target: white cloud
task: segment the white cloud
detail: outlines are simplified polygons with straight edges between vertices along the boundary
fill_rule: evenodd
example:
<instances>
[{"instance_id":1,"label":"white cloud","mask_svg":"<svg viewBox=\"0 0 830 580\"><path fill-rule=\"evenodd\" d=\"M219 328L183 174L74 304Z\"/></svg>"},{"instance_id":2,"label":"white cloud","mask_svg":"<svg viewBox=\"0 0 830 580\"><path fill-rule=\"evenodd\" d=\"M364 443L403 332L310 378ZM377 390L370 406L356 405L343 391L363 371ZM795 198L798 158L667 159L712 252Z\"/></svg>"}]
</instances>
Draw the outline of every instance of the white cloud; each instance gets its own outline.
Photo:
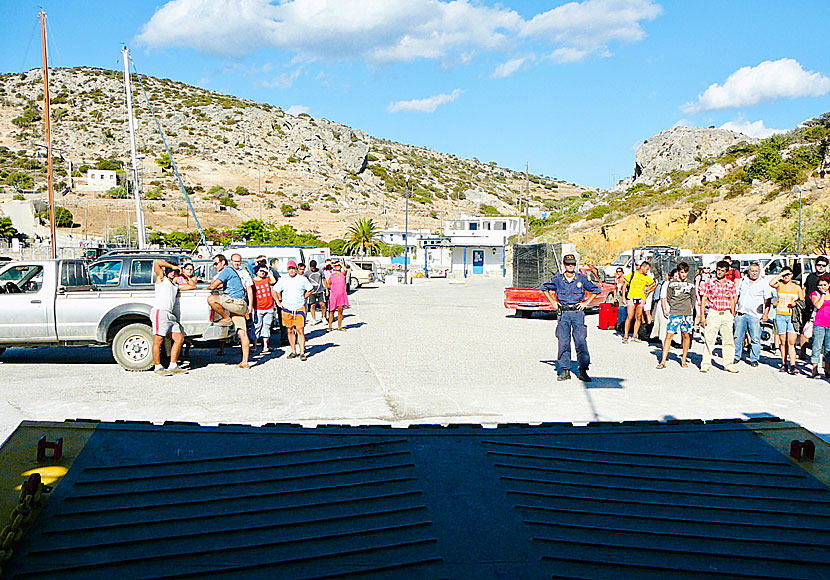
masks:
<instances>
[{"instance_id":1,"label":"white cloud","mask_svg":"<svg viewBox=\"0 0 830 580\"><path fill-rule=\"evenodd\" d=\"M560 46L549 56L558 62L562 63L582 61L590 55L611 56L607 45L613 41L632 43L640 41L646 36L640 21L655 19L662 11L662 7L650 0L586 0L582 2L570 2L535 16L522 27L521 36L538 38Z\"/></svg>"},{"instance_id":2,"label":"white cloud","mask_svg":"<svg viewBox=\"0 0 830 580\"><path fill-rule=\"evenodd\" d=\"M263 46L275 46L295 51L305 60L361 58L374 63L412 60L418 58L443 59L468 54L470 49L494 50L507 44L507 33L518 31L523 21L515 11L499 7L492 8L464 0L283 0L275 4L272 0L171 0L159 9L144 26L137 39L150 47L189 46L198 50L232 56L240 56Z\"/></svg>"},{"instance_id":3,"label":"white cloud","mask_svg":"<svg viewBox=\"0 0 830 580\"><path fill-rule=\"evenodd\" d=\"M507 61L498 65L491 75L491 78L504 78L509 76L522 69L525 64L532 61L536 57L533 55L516 58Z\"/></svg>"},{"instance_id":4,"label":"white cloud","mask_svg":"<svg viewBox=\"0 0 830 580\"><path fill-rule=\"evenodd\" d=\"M513 52L520 43L544 42L555 49L549 57L559 62L577 62L593 55L608 56L610 42L637 42L645 37L641 22L655 19L663 10L654 0L589 0L568 3L525 20L515 11L500 4L487 6L479 0L168 0L145 24L136 40L151 48L185 46L201 51L236 57L270 46L294 52L295 62L356 59L373 64L410 61L421 58L439 60L443 66L466 64L482 51Z\"/></svg>"},{"instance_id":5,"label":"white cloud","mask_svg":"<svg viewBox=\"0 0 830 580\"><path fill-rule=\"evenodd\" d=\"M268 80L262 81L263 86L271 88L290 88L294 82L300 75L304 67L300 66L290 73L282 73Z\"/></svg>"},{"instance_id":6,"label":"white cloud","mask_svg":"<svg viewBox=\"0 0 830 580\"><path fill-rule=\"evenodd\" d=\"M389 104L388 111L392 113L401 112L434 112L438 106L457 100L463 92L461 89L454 89L451 94L441 94L422 99L417 99L406 101L398 101Z\"/></svg>"},{"instance_id":7,"label":"white cloud","mask_svg":"<svg viewBox=\"0 0 830 580\"><path fill-rule=\"evenodd\" d=\"M311 109L307 106L295 104L286 109L286 113L296 116L302 113L309 113Z\"/></svg>"},{"instance_id":8,"label":"white cloud","mask_svg":"<svg viewBox=\"0 0 830 580\"><path fill-rule=\"evenodd\" d=\"M817 72L805 71L798 61L787 58L774 61L765 61L754 67L744 67L729 76L723 85L712 84L699 96L697 101L684 104L680 109L686 113L695 113L756 105L761 102L785 97L792 98L808 96L819 96L830 92L830 78Z\"/></svg>"},{"instance_id":9,"label":"white cloud","mask_svg":"<svg viewBox=\"0 0 830 580\"><path fill-rule=\"evenodd\" d=\"M740 114L736 120L724 123L720 128L741 133L751 137L759 138L763 139L776 134L781 134L786 132L785 130L769 128L765 127L763 119L752 123L746 119Z\"/></svg>"},{"instance_id":10,"label":"white cloud","mask_svg":"<svg viewBox=\"0 0 830 580\"><path fill-rule=\"evenodd\" d=\"M689 120L685 118L680 118L672 127L672 128L683 127L687 127L691 126L691 124Z\"/></svg>"}]
</instances>

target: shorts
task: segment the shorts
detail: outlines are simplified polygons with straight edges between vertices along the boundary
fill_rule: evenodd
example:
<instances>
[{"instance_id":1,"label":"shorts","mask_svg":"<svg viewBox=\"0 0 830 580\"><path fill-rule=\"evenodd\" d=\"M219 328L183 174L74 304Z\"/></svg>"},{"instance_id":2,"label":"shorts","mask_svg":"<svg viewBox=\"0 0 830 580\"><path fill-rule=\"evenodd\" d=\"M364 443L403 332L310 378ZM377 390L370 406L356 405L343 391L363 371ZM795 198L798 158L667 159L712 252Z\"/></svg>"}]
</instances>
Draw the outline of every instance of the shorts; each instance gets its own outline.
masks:
<instances>
[{"instance_id":1,"label":"shorts","mask_svg":"<svg viewBox=\"0 0 830 580\"><path fill-rule=\"evenodd\" d=\"M627 308L632 308L641 307L644 305L645 299L639 299L641 298L634 299L628 298L626 304Z\"/></svg>"},{"instance_id":2,"label":"shorts","mask_svg":"<svg viewBox=\"0 0 830 580\"><path fill-rule=\"evenodd\" d=\"M166 336L171 333L183 334L182 327L178 320L172 312L168 310L153 308L150 313L152 328L152 334L160 336Z\"/></svg>"},{"instance_id":3,"label":"shorts","mask_svg":"<svg viewBox=\"0 0 830 580\"><path fill-rule=\"evenodd\" d=\"M270 328L273 321L275 309L262 310L254 310L254 322L253 327L256 338L270 338Z\"/></svg>"},{"instance_id":4,"label":"shorts","mask_svg":"<svg viewBox=\"0 0 830 580\"><path fill-rule=\"evenodd\" d=\"M244 298L232 298L226 294L220 294L220 304L230 314L244 317L247 313L247 305Z\"/></svg>"},{"instance_id":5,"label":"shorts","mask_svg":"<svg viewBox=\"0 0 830 580\"><path fill-rule=\"evenodd\" d=\"M290 328L294 327L300 329L304 328L305 317L306 313L305 308L301 308L301 309L294 311L283 309L282 312L282 323L286 328Z\"/></svg>"},{"instance_id":6,"label":"shorts","mask_svg":"<svg viewBox=\"0 0 830 580\"><path fill-rule=\"evenodd\" d=\"M682 333L688 334L692 332L694 325L692 316L686 315L670 315L666 330L669 333L675 334Z\"/></svg>"},{"instance_id":7,"label":"shorts","mask_svg":"<svg viewBox=\"0 0 830 580\"><path fill-rule=\"evenodd\" d=\"M322 304L320 303L325 304L326 298L325 292L321 292L319 293L313 293L308 299L308 305Z\"/></svg>"},{"instance_id":8,"label":"shorts","mask_svg":"<svg viewBox=\"0 0 830 580\"><path fill-rule=\"evenodd\" d=\"M788 333L792 333L797 334L792 319L792 315L782 315L776 314L775 318L776 326L776 332L780 335Z\"/></svg>"}]
</instances>

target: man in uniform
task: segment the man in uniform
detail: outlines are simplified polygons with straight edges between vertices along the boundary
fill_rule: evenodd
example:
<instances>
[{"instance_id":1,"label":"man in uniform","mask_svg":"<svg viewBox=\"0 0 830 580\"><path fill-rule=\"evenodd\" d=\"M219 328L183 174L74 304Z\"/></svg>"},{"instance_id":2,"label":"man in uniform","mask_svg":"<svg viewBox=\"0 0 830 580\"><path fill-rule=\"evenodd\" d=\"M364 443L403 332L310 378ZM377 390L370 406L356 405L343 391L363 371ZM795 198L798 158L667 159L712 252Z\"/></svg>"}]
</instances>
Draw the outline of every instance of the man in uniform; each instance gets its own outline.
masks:
<instances>
[{"instance_id":1,"label":"man in uniform","mask_svg":"<svg viewBox=\"0 0 830 580\"><path fill-rule=\"evenodd\" d=\"M554 310L559 310L556 334L558 341L558 380L562 381L570 379L571 355L571 335L575 344L579 371L578 378L586 383L592 381L587 373L590 362L590 357L586 341L587 333L584 311L601 291L586 275L576 272L576 260L574 254L566 254L563 259L565 272L554 276L551 281L543 284L540 288L551 303ZM593 294L586 298L586 293Z\"/></svg>"}]
</instances>

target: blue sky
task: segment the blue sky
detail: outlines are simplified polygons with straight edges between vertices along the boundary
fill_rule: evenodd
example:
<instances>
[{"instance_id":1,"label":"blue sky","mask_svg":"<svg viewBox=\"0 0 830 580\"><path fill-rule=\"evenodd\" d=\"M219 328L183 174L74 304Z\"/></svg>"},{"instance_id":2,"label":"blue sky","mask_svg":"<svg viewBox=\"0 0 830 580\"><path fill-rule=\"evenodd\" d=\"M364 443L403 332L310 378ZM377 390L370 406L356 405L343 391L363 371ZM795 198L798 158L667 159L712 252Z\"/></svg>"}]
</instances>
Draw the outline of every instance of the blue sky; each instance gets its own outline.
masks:
<instances>
[{"instance_id":1,"label":"blue sky","mask_svg":"<svg viewBox=\"0 0 830 580\"><path fill-rule=\"evenodd\" d=\"M40 41L37 14L41 6L47 12L50 31L50 57L52 66L89 66L120 69L120 46L127 43L140 73L172 79L341 122L380 137L522 170L528 161L532 172L604 189L633 171L635 148L648 137L677 124L737 128L761 137L776 129L791 129L806 119L830 111L830 66L827 62L826 22L830 21L830 1L784 2L769 0L585 0L577 2L442 0L174 0L167 2L4 0L0 27L0 72L16 72L40 66Z\"/></svg>"}]
</instances>

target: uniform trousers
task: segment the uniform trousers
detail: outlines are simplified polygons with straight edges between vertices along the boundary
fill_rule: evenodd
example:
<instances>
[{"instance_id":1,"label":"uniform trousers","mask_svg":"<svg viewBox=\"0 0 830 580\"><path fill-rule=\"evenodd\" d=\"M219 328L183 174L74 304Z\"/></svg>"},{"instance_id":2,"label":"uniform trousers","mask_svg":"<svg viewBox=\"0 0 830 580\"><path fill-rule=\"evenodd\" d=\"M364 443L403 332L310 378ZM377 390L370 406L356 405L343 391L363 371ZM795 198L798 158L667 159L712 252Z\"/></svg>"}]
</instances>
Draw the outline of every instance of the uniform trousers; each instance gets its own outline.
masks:
<instances>
[{"instance_id":1,"label":"uniform trousers","mask_svg":"<svg viewBox=\"0 0 830 580\"><path fill-rule=\"evenodd\" d=\"M559 372L571 369L571 337L573 337L579 370L587 370L590 363L590 357L587 345L587 328L585 324L585 312L580 310L562 310L559 314L556 334L558 341L558 362Z\"/></svg>"}]
</instances>

